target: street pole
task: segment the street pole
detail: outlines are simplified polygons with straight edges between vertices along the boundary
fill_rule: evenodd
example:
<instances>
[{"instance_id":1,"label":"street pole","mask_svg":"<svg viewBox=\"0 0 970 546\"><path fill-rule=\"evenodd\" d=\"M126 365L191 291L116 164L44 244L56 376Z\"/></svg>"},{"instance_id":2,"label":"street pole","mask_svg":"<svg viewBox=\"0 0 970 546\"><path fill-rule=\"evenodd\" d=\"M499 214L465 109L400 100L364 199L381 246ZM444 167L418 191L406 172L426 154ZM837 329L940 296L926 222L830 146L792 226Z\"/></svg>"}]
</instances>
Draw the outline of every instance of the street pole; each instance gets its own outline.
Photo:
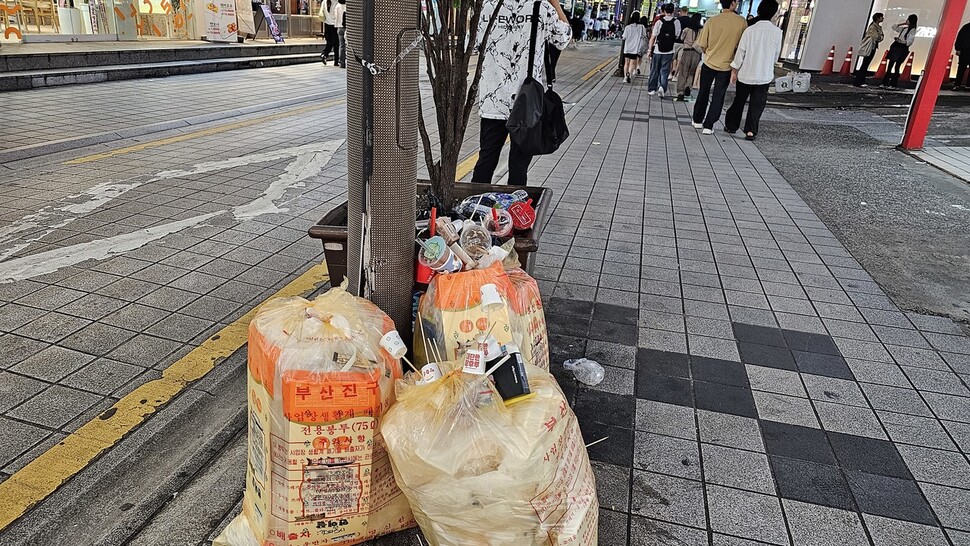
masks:
<instances>
[{"instance_id":1,"label":"street pole","mask_svg":"<svg viewBox=\"0 0 970 546\"><path fill-rule=\"evenodd\" d=\"M905 150L917 150L922 148L944 78L951 50L955 41L968 0L946 0L942 12L935 37L923 73L919 79L913 100L911 104L902 140L899 147Z\"/></svg>"},{"instance_id":2,"label":"street pole","mask_svg":"<svg viewBox=\"0 0 970 546\"><path fill-rule=\"evenodd\" d=\"M414 272L414 246L416 206L418 85L418 52L414 50L398 62L396 57L419 36L419 3L407 0L364 0L347 3L346 23L347 65L348 232L348 265L349 291L370 299L390 316L402 336L408 339L410 334Z\"/></svg>"}]
</instances>

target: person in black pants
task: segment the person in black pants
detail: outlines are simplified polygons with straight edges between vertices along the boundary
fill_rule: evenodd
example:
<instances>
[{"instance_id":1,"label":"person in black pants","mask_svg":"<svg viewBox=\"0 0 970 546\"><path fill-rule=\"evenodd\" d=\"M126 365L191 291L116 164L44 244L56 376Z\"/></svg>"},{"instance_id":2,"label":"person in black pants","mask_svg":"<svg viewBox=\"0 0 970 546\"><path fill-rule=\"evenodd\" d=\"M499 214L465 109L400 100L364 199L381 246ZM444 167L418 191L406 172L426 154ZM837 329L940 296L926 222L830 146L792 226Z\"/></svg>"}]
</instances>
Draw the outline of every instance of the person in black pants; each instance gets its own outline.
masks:
<instances>
[{"instance_id":1,"label":"person in black pants","mask_svg":"<svg viewBox=\"0 0 970 546\"><path fill-rule=\"evenodd\" d=\"M887 68L881 87L897 88L900 75L900 70L907 59L909 54L910 48L914 44L918 26L918 19L916 14L911 14L906 21L895 25L891 28L900 33L894 39L894 41L889 50Z\"/></svg>"},{"instance_id":2,"label":"person in black pants","mask_svg":"<svg viewBox=\"0 0 970 546\"><path fill-rule=\"evenodd\" d=\"M546 47L545 49L544 59L546 79L546 82L549 87L552 87L552 83L556 82L556 67L562 51L555 47Z\"/></svg>"},{"instance_id":3,"label":"person in black pants","mask_svg":"<svg viewBox=\"0 0 970 546\"><path fill-rule=\"evenodd\" d=\"M857 87L866 87L865 80L868 74L869 67L878 49L880 43L884 38L884 33L881 25L884 20L884 14L880 13L875 13L862 39L859 52L861 59L854 75L855 76L853 85Z\"/></svg>"},{"instance_id":4,"label":"person in black pants","mask_svg":"<svg viewBox=\"0 0 970 546\"><path fill-rule=\"evenodd\" d=\"M964 78L970 66L970 23L966 23L960 30L954 46L958 59L958 68L956 74L956 80L954 86L954 90L960 90L964 88Z\"/></svg>"},{"instance_id":5,"label":"person in black pants","mask_svg":"<svg viewBox=\"0 0 970 546\"><path fill-rule=\"evenodd\" d=\"M326 65L330 51L334 51L334 64L339 66L340 54L339 37L335 23L334 14L333 10L336 4L336 0L328 0L326 6L324 32L326 43L325 48L321 56L321 61Z\"/></svg>"}]
</instances>

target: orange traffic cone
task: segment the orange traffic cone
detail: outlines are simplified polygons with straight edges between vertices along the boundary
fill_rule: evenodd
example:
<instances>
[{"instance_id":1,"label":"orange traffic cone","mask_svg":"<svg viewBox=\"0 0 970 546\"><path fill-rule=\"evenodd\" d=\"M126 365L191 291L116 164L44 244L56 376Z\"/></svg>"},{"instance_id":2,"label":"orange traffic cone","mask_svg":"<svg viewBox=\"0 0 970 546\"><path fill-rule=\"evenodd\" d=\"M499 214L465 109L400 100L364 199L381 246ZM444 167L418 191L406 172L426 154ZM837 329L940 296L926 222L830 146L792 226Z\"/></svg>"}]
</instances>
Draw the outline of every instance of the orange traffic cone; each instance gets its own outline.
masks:
<instances>
[{"instance_id":1,"label":"orange traffic cone","mask_svg":"<svg viewBox=\"0 0 970 546\"><path fill-rule=\"evenodd\" d=\"M914 53L912 51L908 57L903 71L900 76L900 81L907 82L912 82L912 69L914 57Z\"/></svg>"},{"instance_id":2,"label":"orange traffic cone","mask_svg":"<svg viewBox=\"0 0 970 546\"><path fill-rule=\"evenodd\" d=\"M833 73L834 63L835 49L835 45L833 45L830 50L828 54L827 58L820 71L820 75L830 75Z\"/></svg>"},{"instance_id":3,"label":"orange traffic cone","mask_svg":"<svg viewBox=\"0 0 970 546\"><path fill-rule=\"evenodd\" d=\"M884 78L887 69L888 59L888 55L889 51L887 50L884 54L876 72L874 76L875 79L879 79Z\"/></svg>"},{"instance_id":4,"label":"orange traffic cone","mask_svg":"<svg viewBox=\"0 0 970 546\"><path fill-rule=\"evenodd\" d=\"M853 49L851 46L847 52L847 53L843 63L839 72L841 76L850 76L852 71Z\"/></svg>"}]
</instances>

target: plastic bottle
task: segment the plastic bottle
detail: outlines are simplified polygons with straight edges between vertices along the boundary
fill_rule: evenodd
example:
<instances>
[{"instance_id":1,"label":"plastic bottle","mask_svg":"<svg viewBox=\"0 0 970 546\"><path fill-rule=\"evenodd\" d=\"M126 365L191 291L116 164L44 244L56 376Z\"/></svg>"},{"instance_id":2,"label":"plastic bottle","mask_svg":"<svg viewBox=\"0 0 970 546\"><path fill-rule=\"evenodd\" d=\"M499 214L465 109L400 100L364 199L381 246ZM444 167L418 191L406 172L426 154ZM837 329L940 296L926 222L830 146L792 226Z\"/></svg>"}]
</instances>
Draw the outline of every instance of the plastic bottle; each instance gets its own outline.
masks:
<instances>
[{"instance_id":1,"label":"plastic bottle","mask_svg":"<svg viewBox=\"0 0 970 546\"><path fill-rule=\"evenodd\" d=\"M605 371L603 367L595 361L584 358L566 360L563 365L564 369L571 371L576 379L582 383L591 386L597 385L603 381L605 376Z\"/></svg>"}]
</instances>

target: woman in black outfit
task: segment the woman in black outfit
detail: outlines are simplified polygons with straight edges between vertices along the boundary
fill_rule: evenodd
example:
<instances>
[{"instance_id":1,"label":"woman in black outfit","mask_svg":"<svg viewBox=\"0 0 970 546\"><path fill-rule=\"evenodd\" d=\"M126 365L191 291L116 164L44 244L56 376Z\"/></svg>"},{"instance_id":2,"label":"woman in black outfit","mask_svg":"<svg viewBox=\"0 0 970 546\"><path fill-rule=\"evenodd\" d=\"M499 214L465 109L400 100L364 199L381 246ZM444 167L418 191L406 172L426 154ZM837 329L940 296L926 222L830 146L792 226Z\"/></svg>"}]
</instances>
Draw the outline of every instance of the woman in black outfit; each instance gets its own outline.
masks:
<instances>
[{"instance_id":1,"label":"woman in black outfit","mask_svg":"<svg viewBox=\"0 0 970 546\"><path fill-rule=\"evenodd\" d=\"M899 33L894 39L889 51L887 69L881 87L898 88L898 82L902 66L906 61L909 55L909 51L915 40L917 29L918 18L916 14L910 14L906 22L897 23L892 28Z\"/></svg>"}]
</instances>

